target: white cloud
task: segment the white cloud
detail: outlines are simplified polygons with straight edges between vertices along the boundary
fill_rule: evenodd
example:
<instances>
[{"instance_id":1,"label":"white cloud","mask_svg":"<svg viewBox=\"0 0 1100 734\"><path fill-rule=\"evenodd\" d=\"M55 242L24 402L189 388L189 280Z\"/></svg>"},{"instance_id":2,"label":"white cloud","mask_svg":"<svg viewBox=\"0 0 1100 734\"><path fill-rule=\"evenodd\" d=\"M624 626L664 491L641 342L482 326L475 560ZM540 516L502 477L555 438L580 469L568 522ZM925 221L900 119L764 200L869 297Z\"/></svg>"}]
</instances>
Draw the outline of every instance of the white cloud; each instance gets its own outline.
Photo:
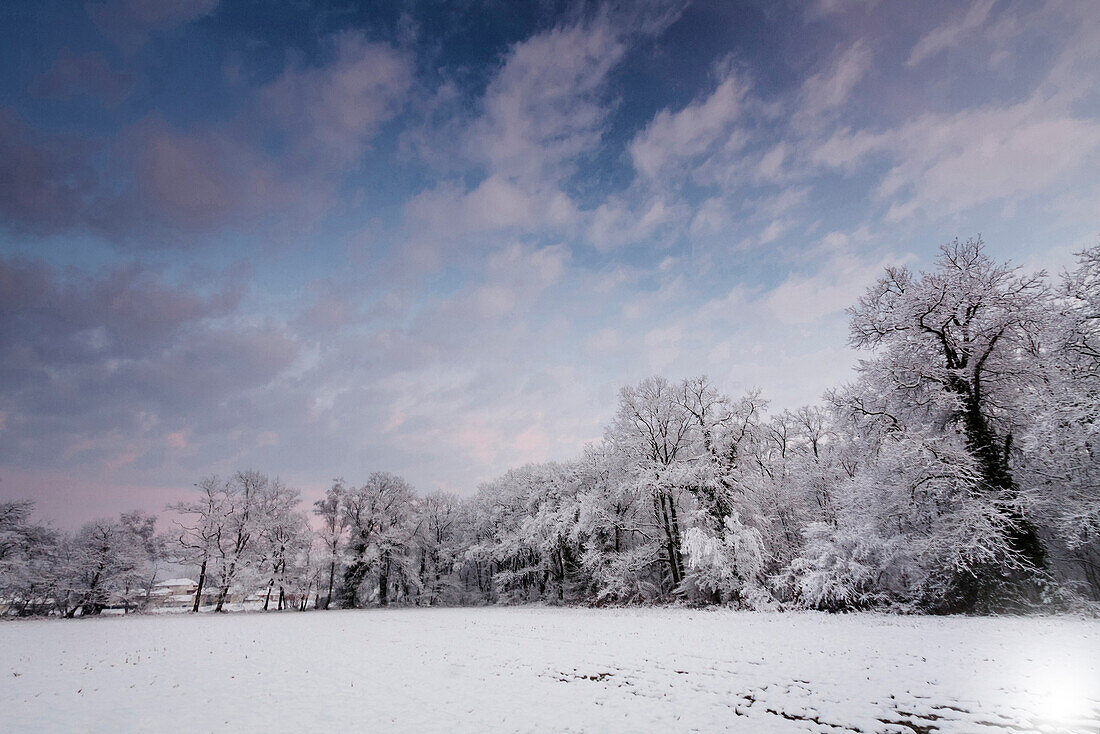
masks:
<instances>
[{"instance_id":1,"label":"white cloud","mask_svg":"<svg viewBox=\"0 0 1100 734\"><path fill-rule=\"evenodd\" d=\"M632 205L620 197L610 197L593 212L587 232L589 242L598 249L605 251L627 244L639 242L649 238L662 227L681 218L685 214L666 202L664 198L660 197L639 201Z\"/></svg>"},{"instance_id":2,"label":"white cloud","mask_svg":"<svg viewBox=\"0 0 1100 734\"><path fill-rule=\"evenodd\" d=\"M780 238L790 227L789 223L783 220L776 219L770 222L760 234L757 241L762 245L771 243Z\"/></svg>"},{"instance_id":3,"label":"white cloud","mask_svg":"<svg viewBox=\"0 0 1100 734\"><path fill-rule=\"evenodd\" d=\"M756 169L756 173L759 178L766 180L776 180L780 178L782 173L783 165L789 153L788 146L785 142L780 142L763 155Z\"/></svg>"},{"instance_id":4,"label":"white cloud","mask_svg":"<svg viewBox=\"0 0 1100 734\"><path fill-rule=\"evenodd\" d=\"M877 4L879 0L818 0L810 5L807 11L807 16L811 19L827 15L843 13L858 9L865 10Z\"/></svg>"},{"instance_id":5,"label":"white cloud","mask_svg":"<svg viewBox=\"0 0 1100 734\"><path fill-rule=\"evenodd\" d=\"M631 142L629 149L635 169L646 177L655 178L670 171L681 175L689 162L718 146L740 148L740 141L732 127L741 117L747 86L736 74L730 73L710 95L695 101L677 112L666 109L659 112L649 124Z\"/></svg>"},{"instance_id":6,"label":"white cloud","mask_svg":"<svg viewBox=\"0 0 1100 734\"><path fill-rule=\"evenodd\" d=\"M846 49L831 68L811 76L802 84L800 117L812 124L817 116L842 106L847 102L854 89L870 68L873 56L866 42L859 40Z\"/></svg>"},{"instance_id":7,"label":"white cloud","mask_svg":"<svg viewBox=\"0 0 1100 734\"><path fill-rule=\"evenodd\" d=\"M577 205L565 190L565 181L575 170L577 157L599 145L610 108L606 87L610 72L623 58L627 44L622 31L603 14L588 22L559 26L512 45L492 77L473 117L457 126L452 118L440 128L435 145L447 150L460 149L462 161L450 161L466 173L484 173L472 187L457 179L445 181L413 197L404 207L411 252L424 267L437 267L467 235L481 235L475 246L484 248L495 237L524 233L561 236L575 226L579 218Z\"/></svg>"},{"instance_id":8,"label":"white cloud","mask_svg":"<svg viewBox=\"0 0 1100 734\"><path fill-rule=\"evenodd\" d=\"M301 155L311 160L321 156L341 166L353 165L382 124L396 116L404 106L413 81L413 61L409 56L386 44L370 42L359 32L341 32L332 39L332 62L321 66L289 69L259 92L260 115L266 120L278 120L282 126L300 136Z\"/></svg>"},{"instance_id":9,"label":"white cloud","mask_svg":"<svg viewBox=\"0 0 1100 734\"><path fill-rule=\"evenodd\" d=\"M1100 122L1071 116L1064 112L1047 109L1040 99L1034 99L1010 107L973 109L951 114L925 114L895 129L879 132L839 132L815 150L812 158L822 165L854 171L868 155L879 153L892 163L878 186L878 196L891 202L891 219L903 218L919 210L940 215L963 211L981 203L1037 193L1085 168L1086 163L1100 147Z\"/></svg>"},{"instance_id":10,"label":"white cloud","mask_svg":"<svg viewBox=\"0 0 1100 734\"><path fill-rule=\"evenodd\" d=\"M704 235L715 234L729 227L730 219L725 205L720 197L711 197L703 202L697 209L692 219L689 230L694 235Z\"/></svg>"},{"instance_id":11,"label":"white cloud","mask_svg":"<svg viewBox=\"0 0 1100 734\"><path fill-rule=\"evenodd\" d=\"M818 261L819 267L815 272L804 274L792 273L766 297L765 302L768 310L780 324L788 326L814 323L853 305L866 288L880 276L886 266L899 264L905 260L894 255L884 258L863 258L856 256L846 245L839 246L835 236L824 240L816 254L808 253L807 260Z\"/></svg>"},{"instance_id":12,"label":"white cloud","mask_svg":"<svg viewBox=\"0 0 1100 734\"><path fill-rule=\"evenodd\" d=\"M608 108L604 95L608 74L625 54L626 44L605 16L589 23L555 28L514 45L490 83L481 104L482 114L467 130L466 146L474 160L480 161L497 174L524 181L556 181L569 172L569 164L578 155L599 143Z\"/></svg>"},{"instance_id":13,"label":"white cloud","mask_svg":"<svg viewBox=\"0 0 1100 734\"><path fill-rule=\"evenodd\" d=\"M984 24L997 0L975 0L961 18L955 17L934 29L920 39L913 47L905 65L912 67L942 51L957 45L969 33L979 28Z\"/></svg>"}]
</instances>

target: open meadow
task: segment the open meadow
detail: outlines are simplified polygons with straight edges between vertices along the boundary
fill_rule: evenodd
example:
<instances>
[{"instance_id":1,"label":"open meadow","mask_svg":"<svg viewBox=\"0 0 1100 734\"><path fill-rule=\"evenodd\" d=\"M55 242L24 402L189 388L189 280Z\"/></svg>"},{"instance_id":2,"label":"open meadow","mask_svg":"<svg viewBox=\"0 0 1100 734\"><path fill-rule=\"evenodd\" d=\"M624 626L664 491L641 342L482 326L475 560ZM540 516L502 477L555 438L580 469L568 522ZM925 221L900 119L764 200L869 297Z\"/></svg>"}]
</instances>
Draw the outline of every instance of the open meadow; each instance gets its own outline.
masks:
<instances>
[{"instance_id":1,"label":"open meadow","mask_svg":"<svg viewBox=\"0 0 1100 734\"><path fill-rule=\"evenodd\" d=\"M39 620L0 623L0 731L15 732L410 731L634 732L639 731L858 732L1100 732L1100 621L1071 618L944 618L804 613L770 614L677 608L597 609L519 607L505 608L359 610L324 613L136 616L77 621Z\"/></svg>"}]
</instances>

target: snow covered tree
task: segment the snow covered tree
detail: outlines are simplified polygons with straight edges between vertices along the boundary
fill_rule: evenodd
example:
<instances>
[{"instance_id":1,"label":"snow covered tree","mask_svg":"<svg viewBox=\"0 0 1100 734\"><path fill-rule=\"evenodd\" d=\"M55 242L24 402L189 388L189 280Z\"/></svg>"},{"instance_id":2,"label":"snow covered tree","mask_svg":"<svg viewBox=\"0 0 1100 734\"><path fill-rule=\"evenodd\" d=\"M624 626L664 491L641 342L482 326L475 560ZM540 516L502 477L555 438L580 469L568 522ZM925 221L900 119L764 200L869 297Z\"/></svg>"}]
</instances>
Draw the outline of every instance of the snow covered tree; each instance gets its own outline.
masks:
<instances>
[{"instance_id":1,"label":"snow covered tree","mask_svg":"<svg viewBox=\"0 0 1100 734\"><path fill-rule=\"evenodd\" d=\"M687 558L693 584L705 591L716 593L719 597L736 603L754 606L764 603L769 596L759 582L765 564L765 550L762 536L756 528L744 524L736 510L730 510L724 520L724 526L718 534L702 527L690 527L685 534L683 549Z\"/></svg>"},{"instance_id":2,"label":"snow covered tree","mask_svg":"<svg viewBox=\"0 0 1100 734\"><path fill-rule=\"evenodd\" d=\"M133 608L142 609L149 604L156 579L162 562L166 560L169 538L156 531L157 517L140 511L134 511L120 515L120 523L133 544L133 551L138 561L133 580L135 584L125 586L122 595L125 611L129 612Z\"/></svg>"},{"instance_id":3,"label":"snow covered tree","mask_svg":"<svg viewBox=\"0 0 1100 734\"><path fill-rule=\"evenodd\" d=\"M218 591L215 603L215 612L222 612L232 587L239 579L241 573L254 562L256 541L261 525L263 504L268 493L282 491L282 484L257 471L239 471L225 483L213 482L218 492L217 510L223 520L215 526L214 565Z\"/></svg>"},{"instance_id":4,"label":"snow covered tree","mask_svg":"<svg viewBox=\"0 0 1100 734\"><path fill-rule=\"evenodd\" d=\"M346 563L340 592L341 606L348 608L357 606L361 584L370 576L376 579L377 602L384 607L390 600L391 585L403 589L416 586L418 582L412 550L415 546L415 537L418 531L416 514L414 510L415 494L411 486L401 477L383 471L370 474L366 483L360 487L347 488L343 497L344 514L349 531Z\"/></svg>"},{"instance_id":5,"label":"snow covered tree","mask_svg":"<svg viewBox=\"0 0 1100 734\"><path fill-rule=\"evenodd\" d=\"M148 596L147 584L152 584L152 578L147 575L148 551L143 541L144 522L128 523L121 520L102 519L88 522L72 537L62 542L53 593L60 610L65 617L98 615L112 603L118 603L128 607L133 601L129 594L135 590L142 596ZM150 529L155 520L151 518L149 524Z\"/></svg>"},{"instance_id":6,"label":"snow covered tree","mask_svg":"<svg viewBox=\"0 0 1100 734\"><path fill-rule=\"evenodd\" d=\"M331 605L337 572L346 539L348 524L348 517L345 511L345 490L343 480L338 479L327 491L325 497L314 502L314 514L320 518L321 526L317 533L324 546L327 557L327 579L326 592L323 599L318 589L317 608L328 609Z\"/></svg>"},{"instance_id":7,"label":"snow covered tree","mask_svg":"<svg viewBox=\"0 0 1100 734\"><path fill-rule=\"evenodd\" d=\"M253 580L266 585L264 607L315 606L405 603L529 602L612 604L676 600L755 607L792 606L834 611L872 608L908 612L990 612L1052 602L1085 606L1100 600L1100 332L1100 245L1085 251L1057 285L990 258L980 240L947 244L928 273L890 267L849 312L851 345L865 352L851 383L828 392L822 405L770 413L758 392L732 398L703 376L674 382L656 375L624 389L603 437L574 460L528 464L483 483L468 501L441 493L421 497L397 475L376 471L358 488L338 480L313 507L317 531L298 507L298 493L256 471L202 480L197 498L175 505L177 561L199 567L196 612L206 584L213 583L221 611L231 590ZM161 554L152 518L136 514L89 524L72 537L30 524L27 503L0 503L0 589L27 614L50 600L63 614L95 614L111 603L135 608L149 592Z\"/></svg>"},{"instance_id":8,"label":"snow covered tree","mask_svg":"<svg viewBox=\"0 0 1100 734\"><path fill-rule=\"evenodd\" d=\"M1045 341L1043 380L1031 386L1025 400L1030 419L1028 430L1016 444L1022 449L1021 488L1027 510L1042 519L1051 540L1054 569L1065 582L1094 601L1100 601L1100 481L1100 361L1100 245L1080 253L1077 267L1064 275L1056 293L1054 312Z\"/></svg>"},{"instance_id":9,"label":"snow covered tree","mask_svg":"<svg viewBox=\"0 0 1100 734\"><path fill-rule=\"evenodd\" d=\"M1049 292L1040 275L1024 275L1019 269L994 262L986 253L980 239L943 246L934 271L915 275L905 268L890 268L850 312L851 343L858 348L872 350L875 357L860 364L861 382L872 398L859 397L850 404L859 411L861 402L870 406L869 414L892 420L891 432L926 434L931 431L960 441L973 482L957 485L952 499L970 494L968 517L984 517L993 525L997 547L978 568L971 564L948 569L940 610L965 611L1008 604L1019 595L1036 599L1035 579L1046 570L1046 552L1032 520L1025 515L1011 463L1013 440L1023 426L1019 396L1038 375L1038 345L1048 313ZM923 445L933 447L937 441L928 439Z\"/></svg>"},{"instance_id":10,"label":"snow covered tree","mask_svg":"<svg viewBox=\"0 0 1100 734\"><path fill-rule=\"evenodd\" d=\"M538 599L545 588L545 568L534 538L530 536L523 524L529 519L529 504L539 467L534 464L510 470L501 476L480 485L473 504L474 510L471 544L467 551L467 559L475 565L479 578L479 586L491 601L521 601Z\"/></svg>"},{"instance_id":11,"label":"snow covered tree","mask_svg":"<svg viewBox=\"0 0 1100 734\"><path fill-rule=\"evenodd\" d=\"M633 480L631 460L607 441L586 448L583 458L576 463L581 489L577 502L577 520L574 532L583 540L580 563L587 583L587 599L598 604L649 601L659 597L663 572L661 546L656 540L656 527L650 493Z\"/></svg>"},{"instance_id":12,"label":"snow covered tree","mask_svg":"<svg viewBox=\"0 0 1100 734\"><path fill-rule=\"evenodd\" d=\"M668 587L672 589L678 588L685 574L682 552L682 516L683 489L681 485L685 466L679 459L686 459L691 450L692 436L698 420L687 411L680 400L677 389L662 377L651 377L632 387L623 388L620 393L619 407L608 433L608 441L632 459L632 480L648 490L652 501L654 518L658 527L666 565Z\"/></svg>"},{"instance_id":13,"label":"snow covered tree","mask_svg":"<svg viewBox=\"0 0 1100 734\"><path fill-rule=\"evenodd\" d=\"M257 564L263 576L267 577L263 608L265 612L269 609L273 592L277 590L276 607L279 611L287 607L287 589L298 570L297 566L312 541L307 519L297 511L301 496L298 490L286 487L277 481L273 481L261 492L256 522L257 527L256 548Z\"/></svg>"},{"instance_id":14,"label":"snow covered tree","mask_svg":"<svg viewBox=\"0 0 1100 734\"><path fill-rule=\"evenodd\" d=\"M60 539L58 533L48 527L33 523L30 519L35 505L30 501L0 501L0 595L9 601L8 614L17 615L38 614L46 612L51 592L57 549Z\"/></svg>"},{"instance_id":15,"label":"snow covered tree","mask_svg":"<svg viewBox=\"0 0 1100 734\"><path fill-rule=\"evenodd\" d=\"M199 499L172 504L167 507L168 511L176 514L181 518L174 521L175 561L183 565L191 565L198 568L198 579L191 610L194 614L199 611L203 593L219 550L219 544L224 533L228 517L227 499L229 488L214 475L199 481Z\"/></svg>"},{"instance_id":16,"label":"snow covered tree","mask_svg":"<svg viewBox=\"0 0 1100 734\"><path fill-rule=\"evenodd\" d=\"M417 539L417 551L419 556L418 571L420 582L420 592L417 597L417 602L430 606L452 599L455 584L452 575L462 550L462 520L461 503L455 495L443 492L436 492L423 498L417 505L419 535Z\"/></svg>"}]
</instances>

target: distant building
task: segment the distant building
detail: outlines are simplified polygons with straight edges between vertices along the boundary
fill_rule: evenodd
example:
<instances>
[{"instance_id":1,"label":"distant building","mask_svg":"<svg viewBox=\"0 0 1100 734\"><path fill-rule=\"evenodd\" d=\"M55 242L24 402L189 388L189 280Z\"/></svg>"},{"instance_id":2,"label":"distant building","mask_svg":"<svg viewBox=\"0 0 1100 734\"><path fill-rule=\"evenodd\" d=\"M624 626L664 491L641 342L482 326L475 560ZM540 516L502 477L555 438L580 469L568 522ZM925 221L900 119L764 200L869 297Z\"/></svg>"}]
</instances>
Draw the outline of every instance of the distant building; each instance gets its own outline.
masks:
<instances>
[{"instance_id":1,"label":"distant building","mask_svg":"<svg viewBox=\"0 0 1100 734\"><path fill-rule=\"evenodd\" d=\"M192 603L198 587L197 582L188 578L173 578L156 583L151 594L151 607L177 607L186 606Z\"/></svg>"}]
</instances>

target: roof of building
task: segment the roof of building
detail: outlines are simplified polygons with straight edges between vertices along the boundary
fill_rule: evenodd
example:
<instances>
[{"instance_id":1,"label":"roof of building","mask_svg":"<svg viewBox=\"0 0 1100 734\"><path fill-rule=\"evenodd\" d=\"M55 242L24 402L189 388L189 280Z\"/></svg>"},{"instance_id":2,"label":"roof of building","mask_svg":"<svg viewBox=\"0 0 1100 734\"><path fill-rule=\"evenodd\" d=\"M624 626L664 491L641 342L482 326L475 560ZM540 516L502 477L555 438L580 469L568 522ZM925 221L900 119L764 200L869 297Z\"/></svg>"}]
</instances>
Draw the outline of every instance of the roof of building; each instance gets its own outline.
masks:
<instances>
[{"instance_id":1,"label":"roof of building","mask_svg":"<svg viewBox=\"0 0 1100 734\"><path fill-rule=\"evenodd\" d=\"M176 578L162 581L157 583L156 586L161 587L182 586L197 585L197 582L188 578Z\"/></svg>"}]
</instances>

